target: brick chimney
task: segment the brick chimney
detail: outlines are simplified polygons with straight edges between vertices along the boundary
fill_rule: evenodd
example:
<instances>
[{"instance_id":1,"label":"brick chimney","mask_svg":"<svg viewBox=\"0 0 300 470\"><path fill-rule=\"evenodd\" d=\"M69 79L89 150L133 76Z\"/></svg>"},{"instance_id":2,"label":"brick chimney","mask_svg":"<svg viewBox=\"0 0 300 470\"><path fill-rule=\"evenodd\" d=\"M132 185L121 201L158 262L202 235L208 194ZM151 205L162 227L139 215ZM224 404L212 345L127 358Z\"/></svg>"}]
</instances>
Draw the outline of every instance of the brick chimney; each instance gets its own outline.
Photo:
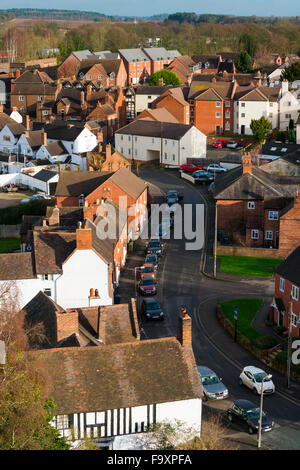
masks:
<instances>
[{"instance_id":1,"label":"brick chimney","mask_svg":"<svg viewBox=\"0 0 300 470\"><path fill-rule=\"evenodd\" d=\"M2 103L1 105L0 103L0 112L3 113L4 108Z\"/></svg>"},{"instance_id":2,"label":"brick chimney","mask_svg":"<svg viewBox=\"0 0 300 470\"><path fill-rule=\"evenodd\" d=\"M42 145L47 146L47 133L45 132L43 132L42 137Z\"/></svg>"},{"instance_id":3,"label":"brick chimney","mask_svg":"<svg viewBox=\"0 0 300 470\"><path fill-rule=\"evenodd\" d=\"M51 215L48 220L49 221L49 225L59 225L60 221L59 207L55 206Z\"/></svg>"},{"instance_id":4,"label":"brick chimney","mask_svg":"<svg viewBox=\"0 0 300 470\"><path fill-rule=\"evenodd\" d=\"M96 207L90 206L85 206L83 210L84 218L86 219L87 217L91 221L93 222L94 215L96 210Z\"/></svg>"},{"instance_id":5,"label":"brick chimney","mask_svg":"<svg viewBox=\"0 0 300 470\"><path fill-rule=\"evenodd\" d=\"M92 93L92 87L89 83L89 85L87 85L86 90L88 96L90 96Z\"/></svg>"},{"instance_id":6,"label":"brick chimney","mask_svg":"<svg viewBox=\"0 0 300 470\"><path fill-rule=\"evenodd\" d=\"M76 246L78 250L87 250L92 248L92 233L91 229L87 228L85 228L85 224L83 227L78 227L76 231Z\"/></svg>"},{"instance_id":7,"label":"brick chimney","mask_svg":"<svg viewBox=\"0 0 300 470\"><path fill-rule=\"evenodd\" d=\"M106 161L111 161L111 145L109 144L107 144L105 149L106 155Z\"/></svg>"},{"instance_id":8,"label":"brick chimney","mask_svg":"<svg viewBox=\"0 0 300 470\"><path fill-rule=\"evenodd\" d=\"M159 78L158 82L158 86L164 86L164 83L163 78Z\"/></svg>"},{"instance_id":9,"label":"brick chimney","mask_svg":"<svg viewBox=\"0 0 300 470\"><path fill-rule=\"evenodd\" d=\"M242 159L243 169L243 174L246 173L252 173L252 157L250 153L247 153L246 155L245 153Z\"/></svg>"},{"instance_id":10,"label":"brick chimney","mask_svg":"<svg viewBox=\"0 0 300 470\"><path fill-rule=\"evenodd\" d=\"M187 314L186 309L182 306L181 311L181 312L178 318L178 339L182 346L191 346L192 344L192 322L191 317Z\"/></svg>"},{"instance_id":11,"label":"brick chimney","mask_svg":"<svg viewBox=\"0 0 300 470\"><path fill-rule=\"evenodd\" d=\"M15 79L19 78L21 74L20 70L18 68L15 72Z\"/></svg>"},{"instance_id":12,"label":"brick chimney","mask_svg":"<svg viewBox=\"0 0 300 470\"><path fill-rule=\"evenodd\" d=\"M287 79L285 79L282 81L281 88L281 96L282 96L289 91L289 83Z\"/></svg>"},{"instance_id":13,"label":"brick chimney","mask_svg":"<svg viewBox=\"0 0 300 470\"><path fill-rule=\"evenodd\" d=\"M75 334L79 335L79 328L78 311L70 309L65 310L67 311L61 312L56 312L56 342L58 343L64 339L75 333Z\"/></svg>"},{"instance_id":14,"label":"brick chimney","mask_svg":"<svg viewBox=\"0 0 300 470\"><path fill-rule=\"evenodd\" d=\"M30 118L28 114L26 114L25 119L25 126L26 130L28 130L29 132L30 128Z\"/></svg>"},{"instance_id":15,"label":"brick chimney","mask_svg":"<svg viewBox=\"0 0 300 470\"><path fill-rule=\"evenodd\" d=\"M82 106L84 106L85 102L85 95L83 89L80 94L81 107Z\"/></svg>"}]
</instances>

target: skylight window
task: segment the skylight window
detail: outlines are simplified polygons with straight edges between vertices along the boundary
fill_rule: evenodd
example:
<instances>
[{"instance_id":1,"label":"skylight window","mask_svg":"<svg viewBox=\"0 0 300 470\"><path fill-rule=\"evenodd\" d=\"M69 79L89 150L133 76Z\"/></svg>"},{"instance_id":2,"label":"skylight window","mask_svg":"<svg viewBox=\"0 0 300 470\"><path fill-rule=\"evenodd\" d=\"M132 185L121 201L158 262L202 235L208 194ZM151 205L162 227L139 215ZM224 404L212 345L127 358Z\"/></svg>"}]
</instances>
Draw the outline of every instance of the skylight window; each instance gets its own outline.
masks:
<instances>
[{"instance_id":1,"label":"skylight window","mask_svg":"<svg viewBox=\"0 0 300 470\"><path fill-rule=\"evenodd\" d=\"M281 151L283 152L285 152L289 149L285 148L282 148Z\"/></svg>"},{"instance_id":2,"label":"skylight window","mask_svg":"<svg viewBox=\"0 0 300 470\"><path fill-rule=\"evenodd\" d=\"M271 147L270 151L271 150L272 151L276 151L277 147Z\"/></svg>"}]
</instances>

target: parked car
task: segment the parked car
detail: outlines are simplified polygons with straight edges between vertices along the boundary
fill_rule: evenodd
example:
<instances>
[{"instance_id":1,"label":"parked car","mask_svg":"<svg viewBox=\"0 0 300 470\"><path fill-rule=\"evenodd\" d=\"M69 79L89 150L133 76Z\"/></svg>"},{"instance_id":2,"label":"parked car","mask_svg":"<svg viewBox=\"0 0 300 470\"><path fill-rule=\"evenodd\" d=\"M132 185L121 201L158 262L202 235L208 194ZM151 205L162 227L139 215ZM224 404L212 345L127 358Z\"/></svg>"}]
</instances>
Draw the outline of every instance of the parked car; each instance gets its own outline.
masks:
<instances>
[{"instance_id":1,"label":"parked car","mask_svg":"<svg viewBox=\"0 0 300 470\"><path fill-rule=\"evenodd\" d=\"M155 281L156 277L155 268L153 264L151 263L146 263L142 266L141 267L139 273L140 273L140 277L141 279L144 277L152 277Z\"/></svg>"},{"instance_id":2,"label":"parked car","mask_svg":"<svg viewBox=\"0 0 300 470\"><path fill-rule=\"evenodd\" d=\"M228 147L226 148L236 148L238 147L238 143L235 141L231 141L233 140L229 141L228 141L226 146Z\"/></svg>"},{"instance_id":3,"label":"parked car","mask_svg":"<svg viewBox=\"0 0 300 470\"><path fill-rule=\"evenodd\" d=\"M191 175L199 182L208 183L214 180L214 176L213 173L203 170L197 170Z\"/></svg>"},{"instance_id":4,"label":"parked car","mask_svg":"<svg viewBox=\"0 0 300 470\"><path fill-rule=\"evenodd\" d=\"M215 148L222 148L226 146L226 142L223 140L219 140L215 142L214 141L213 146Z\"/></svg>"},{"instance_id":5,"label":"parked car","mask_svg":"<svg viewBox=\"0 0 300 470\"><path fill-rule=\"evenodd\" d=\"M143 299L141 307L141 311L143 315L145 315L146 319L149 320L155 319L162 320L164 319L164 313L162 310L160 305L155 298L151 297Z\"/></svg>"},{"instance_id":6,"label":"parked car","mask_svg":"<svg viewBox=\"0 0 300 470\"><path fill-rule=\"evenodd\" d=\"M227 397L229 392L225 385L222 383L222 379L219 378L214 371L209 368L205 366L197 366L198 372L200 376L204 392L204 400L213 399L223 399Z\"/></svg>"},{"instance_id":7,"label":"parked car","mask_svg":"<svg viewBox=\"0 0 300 470\"><path fill-rule=\"evenodd\" d=\"M156 270L158 267L158 258L156 254L152 253L147 255L145 260L145 264L152 264Z\"/></svg>"},{"instance_id":8,"label":"parked car","mask_svg":"<svg viewBox=\"0 0 300 470\"><path fill-rule=\"evenodd\" d=\"M144 296L149 295L156 295L157 291L156 284L152 277L150 276L146 276L140 280L139 283L139 290L140 294Z\"/></svg>"},{"instance_id":9,"label":"parked car","mask_svg":"<svg viewBox=\"0 0 300 470\"><path fill-rule=\"evenodd\" d=\"M215 173L214 172L218 173L219 172L226 172L228 171L227 168L220 166L222 165L216 164L211 164L207 167L207 171L211 172Z\"/></svg>"},{"instance_id":10,"label":"parked car","mask_svg":"<svg viewBox=\"0 0 300 470\"><path fill-rule=\"evenodd\" d=\"M266 377L268 374L261 369L254 366L246 366L242 371L239 377L239 381L240 385L244 385L251 389L256 395L261 394L262 381L263 377ZM270 378L266 378L263 384L263 394L273 394L275 391L275 386L273 382Z\"/></svg>"},{"instance_id":11,"label":"parked car","mask_svg":"<svg viewBox=\"0 0 300 470\"><path fill-rule=\"evenodd\" d=\"M180 167L180 171L193 172L197 170L202 170L203 168L204 167L200 165L196 165L192 163L188 163L186 164L182 164Z\"/></svg>"},{"instance_id":12,"label":"parked car","mask_svg":"<svg viewBox=\"0 0 300 470\"><path fill-rule=\"evenodd\" d=\"M239 399L235 401L227 411L227 417L230 422L236 422L241 425L248 430L249 434L254 434L252 433L258 432L259 424L259 415L260 409L253 403L247 400ZM262 412L262 432L271 431L274 427L274 422L267 416L265 412Z\"/></svg>"},{"instance_id":13,"label":"parked car","mask_svg":"<svg viewBox=\"0 0 300 470\"><path fill-rule=\"evenodd\" d=\"M150 254L154 254L158 255L162 253L162 245L159 239L153 239L149 241L147 248L147 253Z\"/></svg>"},{"instance_id":14,"label":"parked car","mask_svg":"<svg viewBox=\"0 0 300 470\"><path fill-rule=\"evenodd\" d=\"M35 194L33 195L28 198L23 199L22 198L21 203L25 203L29 202L33 200L42 199L51 199L51 198L45 195L41 194Z\"/></svg>"}]
</instances>

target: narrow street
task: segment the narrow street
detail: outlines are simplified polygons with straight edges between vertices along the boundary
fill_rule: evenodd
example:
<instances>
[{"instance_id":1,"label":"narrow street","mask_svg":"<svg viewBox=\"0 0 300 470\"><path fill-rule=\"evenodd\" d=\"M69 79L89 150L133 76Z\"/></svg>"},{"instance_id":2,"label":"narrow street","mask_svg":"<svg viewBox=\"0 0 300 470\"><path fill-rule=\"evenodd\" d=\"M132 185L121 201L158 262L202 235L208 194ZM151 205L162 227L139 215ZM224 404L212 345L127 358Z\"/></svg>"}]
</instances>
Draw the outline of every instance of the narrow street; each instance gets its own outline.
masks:
<instances>
[{"instance_id":1,"label":"narrow street","mask_svg":"<svg viewBox=\"0 0 300 470\"><path fill-rule=\"evenodd\" d=\"M213 410L221 413L226 410L232 401L238 398L244 398L258 404L259 400L248 388L238 386L238 377L243 365L256 365L270 371L255 358L249 357L249 353L233 342L232 338L225 332L217 320L215 311L217 302L234 298L260 297L266 299L271 299L273 290L273 280L255 280L247 282L227 282L208 278L201 273L201 259L204 250L192 251L185 251L185 240L164 240L164 250L159 262L157 299L160 303L165 314L164 322L153 322L145 323L140 319L142 338L157 338L167 336L177 336L178 316L181 306L185 306L193 321L192 339L194 352L197 364L208 366L222 378L230 393L229 399L220 401L203 403L206 411ZM299 389L287 391L285 387L285 378L274 372L273 376L277 390L274 396L269 396L264 399L264 409L275 422L275 429L271 432L263 435L263 443L271 448L282 449L300 449L300 398ZM157 170L153 168L143 168L140 175L145 180L159 187L162 193L166 193L170 188L184 192L183 204L200 204L204 202L200 194L206 191L206 187L193 186L179 178L179 172L170 170ZM138 241L136 250L129 257L126 267L122 273L120 287L121 302L125 302L131 297L135 297L134 266L138 266L144 262L146 241ZM255 437L250 436L236 428L230 427L228 431L238 441L255 448ZM208 247L203 260L211 260L211 254ZM207 239L212 238L212 233L207 233Z\"/></svg>"}]
</instances>

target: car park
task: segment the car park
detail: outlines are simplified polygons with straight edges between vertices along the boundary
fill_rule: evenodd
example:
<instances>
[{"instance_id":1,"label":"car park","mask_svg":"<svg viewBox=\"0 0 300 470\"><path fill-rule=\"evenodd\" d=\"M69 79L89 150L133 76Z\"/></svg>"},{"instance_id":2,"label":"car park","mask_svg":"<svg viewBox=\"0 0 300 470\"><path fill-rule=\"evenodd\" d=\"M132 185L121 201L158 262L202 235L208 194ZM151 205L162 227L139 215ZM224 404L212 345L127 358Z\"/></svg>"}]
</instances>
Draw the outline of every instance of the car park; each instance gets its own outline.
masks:
<instances>
[{"instance_id":1,"label":"car park","mask_svg":"<svg viewBox=\"0 0 300 470\"><path fill-rule=\"evenodd\" d=\"M255 404L247 400L242 399L238 399L233 402L230 408L228 408L226 413L227 417L230 422L235 422L248 430L249 434L252 434L258 432L259 426L259 422L260 408ZM271 431L274 427L274 422L268 417L264 411L262 411L262 424L261 428L262 432L266 432Z\"/></svg>"},{"instance_id":2,"label":"car park","mask_svg":"<svg viewBox=\"0 0 300 470\"><path fill-rule=\"evenodd\" d=\"M218 173L225 172L229 171L227 169L227 168L220 166L222 165L216 164L211 164L207 167L207 171L215 173L214 172Z\"/></svg>"},{"instance_id":3,"label":"car park","mask_svg":"<svg viewBox=\"0 0 300 470\"><path fill-rule=\"evenodd\" d=\"M214 141L213 146L215 148L222 148L226 146L226 142L223 140L219 140L215 142Z\"/></svg>"},{"instance_id":4,"label":"car park","mask_svg":"<svg viewBox=\"0 0 300 470\"><path fill-rule=\"evenodd\" d=\"M143 316L144 315L145 316L147 320L163 320L164 318L164 313L162 310L160 305L155 298L152 297L143 299L141 306L141 311Z\"/></svg>"},{"instance_id":5,"label":"car park","mask_svg":"<svg viewBox=\"0 0 300 470\"><path fill-rule=\"evenodd\" d=\"M208 183L213 181L214 180L214 176L213 173L203 170L196 170L192 175L197 181L198 182Z\"/></svg>"},{"instance_id":6,"label":"car park","mask_svg":"<svg viewBox=\"0 0 300 470\"><path fill-rule=\"evenodd\" d=\"M200 165L196 165L191 163L186 163L188 164L182 164L180 167L180 171L191 172L193 172L197 170L202 170L203 168L204 167Z\"/></svg>"},{"instance_id":7,"label":"car park","mask_svg":"<svg viewBox=\"0 0 300 470\"><path fill-rule=\"evenodd\" d=\"M156 277L155 268L153 264L151 263L146 263L142 266L141 267L139 272L141 280L143 277L147 277L151 276L155 281Z\"/></svg>"},{"instance_id":8,"label":"car park","mask_svg":"<svg viewBox=\"0 0 300 470\"><path fill-rule=\"evenodd\" d=\"M231 141L233 140L229 141L228 141L226 145L227 148L236 148L238 147L238 143L235 141Z\"/></svg>"},{"instance_id":9,"label":"car park","mask_svg":"<svg viewBox=\"0 0 300 470\"><path fill-rule=\"evenodd\" d=\"M202 383L204 394L204 400L212 399L214 400L223 399L227 397L229 393L228 390L221 380L216 374L216 373L209 368L205 366L197 366L198 372Z\"/></svg>"},{"instance_id":10,"label":"car park","mask_svg":"<svg viewBox=\"0 0 300 470\"><path fill-rule=\"evenodd\" d=\"M147 254L153 254L160 255L162 252L162 245L159 239L151 239L148 244L147 249Z\"/></svg>"},{"instance_id":11,"label":"car park","mask_svg":"<svg viewBox=\"0 0 300 470\"><path fill-rule=\"evenodd\" d=\"M138 285L139 287L139 292L142 296L151 295L151 296L156 295L157 291L155 280L150 276L145 276L140 280Z\"/></svg>"},{"instance_id":12,"label":"car park","mask_svg":"<svg viewBox=\"0 0 300 470\"><path fill-rule=\"evenodd\" d=\"M156 254L152 253L147 255L145 260L145 264L152 264L156 270L158 267L158 258Z\"/></svg>"},{"instance_id":13,"label":"car park","mask_svg":"<svg viewBox=\"0 0 300 470\"><path fill-rule=\"evenodd\" d=\"M261 394L262 384L262 380L265 376L263 383L263 394L273 394L275 391L275 386L272 380L268 376L266 372L259 368L254 366L245 366L239 376L239 384L244 385L251 389L257 395Z\"/></svg>"}]
</instances>

